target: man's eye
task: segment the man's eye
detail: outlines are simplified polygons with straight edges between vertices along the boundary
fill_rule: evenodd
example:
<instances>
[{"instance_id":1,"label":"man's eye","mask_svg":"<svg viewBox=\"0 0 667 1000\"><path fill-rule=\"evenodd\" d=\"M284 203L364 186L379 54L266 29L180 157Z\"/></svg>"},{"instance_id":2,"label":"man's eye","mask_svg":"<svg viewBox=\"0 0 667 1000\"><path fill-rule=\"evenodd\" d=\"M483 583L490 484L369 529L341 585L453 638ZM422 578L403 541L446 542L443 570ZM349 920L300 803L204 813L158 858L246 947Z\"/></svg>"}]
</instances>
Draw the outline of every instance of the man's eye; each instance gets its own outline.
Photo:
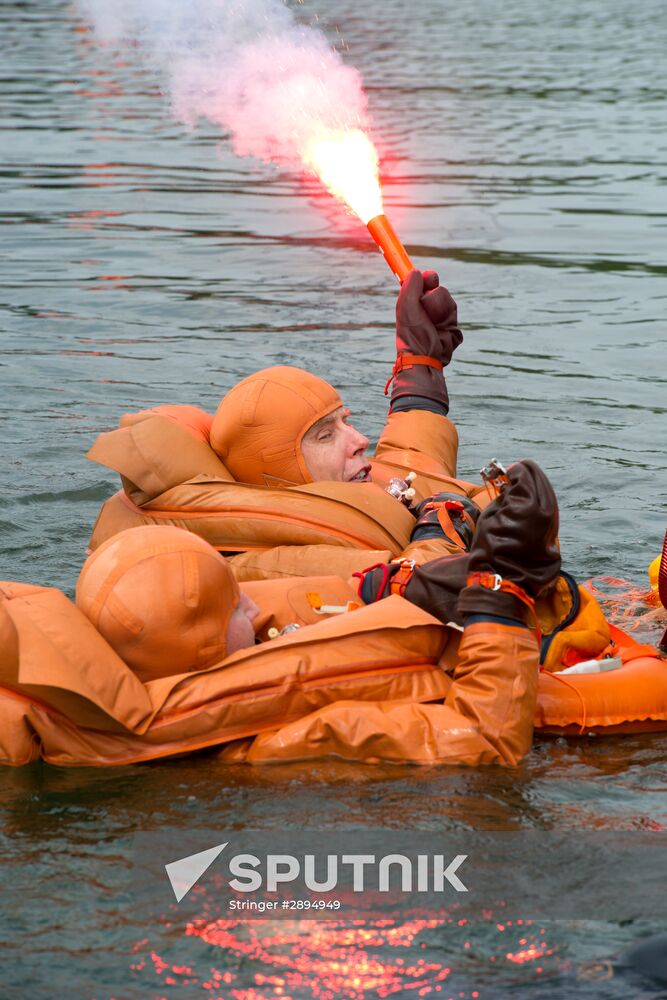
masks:
<instances>
[{"instance_id":1,"label":"man's eye","mask_svg":"<svg viewBox=\"0 0 667 1000\"><path fill-rule=\"evenodd\" d=\"M318 441L321 442L329 440L332 437L331 432L327 431L328 432L322 432L318 437Z\"/></svg>"}]
</instances>

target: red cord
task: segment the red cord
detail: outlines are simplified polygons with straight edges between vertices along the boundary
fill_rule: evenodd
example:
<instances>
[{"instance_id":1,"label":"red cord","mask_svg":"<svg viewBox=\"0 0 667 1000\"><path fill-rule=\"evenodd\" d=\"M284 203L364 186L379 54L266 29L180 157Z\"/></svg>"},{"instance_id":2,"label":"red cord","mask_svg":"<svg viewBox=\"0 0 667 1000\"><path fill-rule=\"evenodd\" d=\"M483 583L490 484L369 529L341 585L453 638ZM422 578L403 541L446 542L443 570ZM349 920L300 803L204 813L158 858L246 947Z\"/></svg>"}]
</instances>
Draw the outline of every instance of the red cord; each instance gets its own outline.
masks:
<instances>
[{"instance_id":1,"label":"red cord","mask_svg":"<svg viewBox=\"0 0 667 1000\"><path fill-rule=\"evenodd\" d=\"M351 576L359 579L359 583L357 591L357 596L363 600L361 592L366 575L371 572L377 569L382 569L383 573L382 584L373 602L374 603L382 599L382 594L387 584L389 577L389 568L387 563L377 563L361 571L355 572Z\"/></svg>"},{"instance_id":2,"label":"red cord","mask_svg":"<svg viewBox=\"0 0 667 1000\"><path fill-rule=\"evenodd\" d=\"M586 703L580 691L572 684L564 678L548 671L544 667L540 667L540 672L545 674L551 677L555 680L565 685L576 693L582 705L583 713L583 720L581 723L579 735L583 735L586 727L587 718Z\"/></svg>"}]
</instances>

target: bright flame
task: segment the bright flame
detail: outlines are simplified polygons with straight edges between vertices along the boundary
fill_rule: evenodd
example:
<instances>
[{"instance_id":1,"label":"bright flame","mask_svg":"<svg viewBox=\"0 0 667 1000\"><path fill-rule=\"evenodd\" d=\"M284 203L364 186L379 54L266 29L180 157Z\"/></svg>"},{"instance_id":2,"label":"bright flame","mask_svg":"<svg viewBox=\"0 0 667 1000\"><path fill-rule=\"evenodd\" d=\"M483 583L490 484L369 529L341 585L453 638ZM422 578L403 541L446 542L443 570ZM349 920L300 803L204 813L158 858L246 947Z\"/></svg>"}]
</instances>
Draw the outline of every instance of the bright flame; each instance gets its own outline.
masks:
<instances>
[{"instance_id":1,"label":"bright flame","mask_svg":"<svg viewBox=\"0 0 667 1000\"><path fill-rule=\"evenodd\" d=\"M368 136L359 129L322 131L308 143L303 156L305 164L315 172L333 195L345 202L364 224L383 212L377 151Z\"/></svg>"}]
</instances>

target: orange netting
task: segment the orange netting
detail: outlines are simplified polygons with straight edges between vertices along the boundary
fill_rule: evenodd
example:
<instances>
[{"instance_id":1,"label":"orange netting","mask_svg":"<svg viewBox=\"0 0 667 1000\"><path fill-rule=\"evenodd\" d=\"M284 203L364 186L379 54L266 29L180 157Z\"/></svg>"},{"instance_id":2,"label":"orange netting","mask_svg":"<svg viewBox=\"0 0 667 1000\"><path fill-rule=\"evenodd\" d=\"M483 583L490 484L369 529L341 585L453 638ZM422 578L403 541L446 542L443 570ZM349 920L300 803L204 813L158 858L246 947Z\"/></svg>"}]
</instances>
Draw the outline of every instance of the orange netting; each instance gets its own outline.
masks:
<instances>
[{"instance_id":1,"label":"orange netting","mask_svg":"<svg viewBox=\"0 0 667 1000\"><path fill-rule=\"evenodd\" d=\"M583 585L597 600L610 623L625 631L634 633L637 640L654 644L658 642L667 622L667 611L663 608L654 592L625 579L608 576L597 576L586 581Z\"/></svg>"}]
</instances>

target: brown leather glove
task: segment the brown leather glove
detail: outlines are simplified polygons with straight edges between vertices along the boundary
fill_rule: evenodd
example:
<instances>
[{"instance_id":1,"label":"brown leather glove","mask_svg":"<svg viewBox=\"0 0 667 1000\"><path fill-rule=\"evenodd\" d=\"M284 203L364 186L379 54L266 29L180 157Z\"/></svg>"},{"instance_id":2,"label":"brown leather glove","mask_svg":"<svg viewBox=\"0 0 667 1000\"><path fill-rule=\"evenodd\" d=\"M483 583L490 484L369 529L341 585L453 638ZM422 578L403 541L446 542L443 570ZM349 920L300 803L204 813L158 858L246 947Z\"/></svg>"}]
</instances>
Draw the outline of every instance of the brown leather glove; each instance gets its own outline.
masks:
<instances>
[{"instance_id":1,"label":"brown leather glove","mask_svg":"<svg viewBox=\"0 0 667 1000\"><path fill-rule=\"evenodd\" d=\"M466 554L453 554L437 558L413 569L404 585L399 586L401 563L390 563L385 566L372 567L357 576L362 577L358 595L367 604L380 600L394 592L400 593L409 601L445 623L452 621L462 625L463 619L457 607L459 595L466 583L469 558Z\"/></svg>"},{"instance_id":2,"label":"brown leather glove","mask_svg":"<svg viewBox=\"0 0 667 1000\"><path fill-rule=\"evenodd\" d=\"M439 285L438 275L434 272L420 272L414 269L405 279L398 297L396 309L396 346L397 354L391 398L391 410L425 408L446 414L450 405L442 369L450 362L453 352L464 338L457 326L457 307L449 292ZM431 402L431 406L416 403L415 398ZM434 365L429 365L426 359L432 359ZM415 362L411 358L421 359Z\"/></svg>"},{"instance_id":3,"label":"brown leather glove","mask_svg":"<svg viewBox=\"0 0 667 1000\"><path fill-rule=\"evenodd\" d=\"M503 489L501 495L482 512L478 520L469 559L469 573L495 574L501 579L517 586L533 599L548 587L560 573L561 559L557 535L559 522L557 499L548 478L536 463L530 460L521 460L508 469L509 483ZM459 611L463 617L481 614L485 616L510 618L532 625L534 620L528 606L514 594L498 589L490 589L477 583L466 587L462 592L459 601Z\"/></svg>"}]
</instances>

